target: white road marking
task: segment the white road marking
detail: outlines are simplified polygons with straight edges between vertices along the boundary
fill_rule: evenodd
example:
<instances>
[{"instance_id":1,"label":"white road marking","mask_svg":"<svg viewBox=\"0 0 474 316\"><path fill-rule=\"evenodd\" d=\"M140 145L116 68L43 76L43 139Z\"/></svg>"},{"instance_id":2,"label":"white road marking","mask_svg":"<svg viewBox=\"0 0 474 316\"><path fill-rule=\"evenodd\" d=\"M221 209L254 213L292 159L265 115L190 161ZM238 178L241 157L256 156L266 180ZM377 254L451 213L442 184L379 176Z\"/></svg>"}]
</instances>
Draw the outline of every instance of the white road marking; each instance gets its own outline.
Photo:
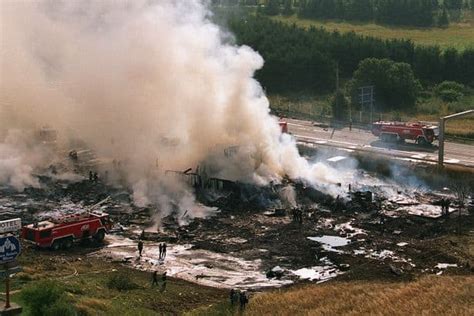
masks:
<instances>
[{"instance_id":1,"label":"white road marking","mask_svg":"<svg viewBox=\"0 0 474 316\"><path fill-rule=\"evenodd\" d=\"M446 163L458 163L461 161L458 159L449 159L444 161Z\"/></svg>"}]
</instances>

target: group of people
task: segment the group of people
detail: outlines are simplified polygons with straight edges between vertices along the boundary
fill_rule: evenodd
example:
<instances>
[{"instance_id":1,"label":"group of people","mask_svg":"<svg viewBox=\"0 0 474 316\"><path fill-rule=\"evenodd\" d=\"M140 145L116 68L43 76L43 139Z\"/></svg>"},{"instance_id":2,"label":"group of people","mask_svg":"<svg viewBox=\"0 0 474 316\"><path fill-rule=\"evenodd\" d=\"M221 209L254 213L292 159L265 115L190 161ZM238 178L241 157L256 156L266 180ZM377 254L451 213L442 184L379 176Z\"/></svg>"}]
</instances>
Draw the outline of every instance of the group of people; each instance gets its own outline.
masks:
<instances>
[{"instance_id":1,"label":"group of people","mask_svg":"<svg viewBox=\"0 0 474 316\"><path fill-rule=\"evenodd\" d=\"M92 182L97 183L99 178L98 175L98 173L96 172L89 171L89 181Z\"/></svg>"},{"instance_id":2,"label":"group of people","mask_svg":"<svg viewBox=\"0 0 474 316\"><path fill-rule=\"evenodd\" d=\"M244 310L246 306L249 301L249 297L246 291L240 291L233 289L231 289L230 294L230 303L232 307L233 307L238 304L240 305L240 309L243 310Z\"/></svg>"},{"instance_id":3,"label":"group of people","mask_svg":"<svg viewBox=\"0 0 474 316\"><path fill-rule=\"evenodd\" d=\"M159 258L160 260L164 260L166 256L167 250L167 244L165 243L160 243L159 246ZM140 238L137 245L138 252L140 257L142 256L144 245L143 240Z\"/></svg>"},{"instance_id":4,"label":"group of people","mask_svg":"<svg viewBox=\"0 0 474 316\"><path fill-rule=\"evenodd\" d=\"M160 260L164 260L166 256L167 251L167 247L166 243L160 243L159 246L159 258Z\"/></svg>"},{"instance_id":5,"label":"group of people","mask_svg":"<svg viewBox=\"0 0 474 316\"><path fill-rule=\"evenodd\" d=\"M297 208L293 208L292 211L292 215L293 221L297 222L301 224L303 221L303 211L301 209Z\"/></svg>"},{"instance_id":6,"label":"group of people","mask_svg":"<svg viewBox=\"0 0 474 316\"><path fill-rule=\"evenodd\" d=\"M451 202L451 200L449 199L445 199L443 198L440 202L442 213L442 215L444 215L448 216L449 214L449 209Z\"/></svg>"},{"instance_id":7,"label":"group of people","mask_svg":"<svg viewBox=\"0 0 474 316\"><path fill-rule=\"evenodd\" d=\"M165 271L161 276L161 281L160 292L164 292L166 290L167 276L167 272ZM156 271L154 271L152 275L152 287L154 286L158 286L160 285L159 282L158 272Z\"/></svg>"}]
</instances>

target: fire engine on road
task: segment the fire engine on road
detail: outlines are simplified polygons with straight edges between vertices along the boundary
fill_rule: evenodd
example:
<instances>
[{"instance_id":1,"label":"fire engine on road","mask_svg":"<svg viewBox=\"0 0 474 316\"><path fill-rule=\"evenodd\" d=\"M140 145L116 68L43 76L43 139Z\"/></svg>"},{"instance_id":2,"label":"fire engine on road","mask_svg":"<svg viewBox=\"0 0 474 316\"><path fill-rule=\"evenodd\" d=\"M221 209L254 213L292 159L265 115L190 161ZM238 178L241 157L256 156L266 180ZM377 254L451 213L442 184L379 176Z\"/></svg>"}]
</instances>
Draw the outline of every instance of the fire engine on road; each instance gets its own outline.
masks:
<instances>
[{"instance_id":1,"label":"fire engine on road","mask_svg":"<svg viewBox=\"0 0 474 316\"><path fill-rule=\"evenodd\" d=\"M44 248L49 247L54 250L62 248L69 248L73 245L74 241L82 240L90 238L100 242L104 239L106 233L110 231L112 224L107 213L95 212L87 212L65 216L59 219L38 222L22 227L22 239L33 243L39 247Z\"/></svg>"},{"instance_id":2,"label":"fire engine on road","mask_svg":"<svg viewBox=\"0 0 474 316\"><path fill-rule=\"evenodd\" d=\"M279 126L280 126L282 134L283 133L287 133L288 135L288 122L284 121L283 118L280 118L279 122Z\"/></svg>"},{"instance_id":3,"label":"fire engine on road","mask_svg":"<svg viewBox=\"0 0 474 316\"><path fill-rule=\"evenodd\" d=\"M415 123L393 122L380 121L372 124L372 133L380 138L383 142L403 142L406 140L413 140L420 145L430 145L438 137L439 131L438 127L436 126L425 124L419 122Z\"/></svg>"}]
</instances>

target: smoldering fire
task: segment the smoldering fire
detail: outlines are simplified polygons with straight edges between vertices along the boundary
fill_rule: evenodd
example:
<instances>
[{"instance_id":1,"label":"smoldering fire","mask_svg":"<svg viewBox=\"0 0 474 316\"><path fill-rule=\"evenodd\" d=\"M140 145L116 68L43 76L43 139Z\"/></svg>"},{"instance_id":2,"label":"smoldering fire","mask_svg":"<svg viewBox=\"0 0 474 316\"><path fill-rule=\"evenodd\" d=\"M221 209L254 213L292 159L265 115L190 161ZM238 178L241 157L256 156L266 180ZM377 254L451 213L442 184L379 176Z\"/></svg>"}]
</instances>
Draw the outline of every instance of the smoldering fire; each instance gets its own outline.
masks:
<instances>
[{"instance_id":1,"label":"smoldering fire","mask_svg":"<svg viewBox=\"0 0 474 316\"><path fill-rule=\"evenodd\" d=\"M325 166L311 164L299 155L294 141L287 135L281 135L276 119L269 114L269 103L253 74L263 65L263 59L250 47L232 45L232 37L209 20L211 14L202 1L193 0L138 1L44 1L30 2L2 1L0 13L2 22L0 53L1 71L0 100L0 181L20 189L38 184L32 173L51 164L51 154L23 139L32 131L46 125L58 131L58 148L66 149L79 140L99 156L121 161L121 170L137 204L157 204L165 214L173 204L192 204L194 198L187 188L180 183L165 181L153 170L184 169L212 160L214 173L231 179L259 183L279 180L285 175L314 182L331 180ZM223 153L228 146L243 148L234 159L228 159ZM13 140L12 135L22 135Z\"/></svg>"}]
</instances>

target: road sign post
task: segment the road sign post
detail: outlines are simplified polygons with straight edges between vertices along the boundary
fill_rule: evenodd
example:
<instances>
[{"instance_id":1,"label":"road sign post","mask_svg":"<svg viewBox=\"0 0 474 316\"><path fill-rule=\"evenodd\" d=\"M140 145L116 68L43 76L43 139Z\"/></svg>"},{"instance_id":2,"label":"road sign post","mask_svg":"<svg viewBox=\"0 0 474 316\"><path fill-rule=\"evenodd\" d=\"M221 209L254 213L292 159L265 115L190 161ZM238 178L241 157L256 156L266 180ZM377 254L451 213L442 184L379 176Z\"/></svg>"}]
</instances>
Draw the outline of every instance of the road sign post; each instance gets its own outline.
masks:
<instances>
[{"instance_id":1,"label":"road sign post","mask_svg":"<svg viewBox=\"0 0 474 316\"><path fill-rule=\"evenodd\" d=\"M15 236L13 234L21 229L21 218L9 219L11 220L0 221L0 264L2 264L3 268L0 272L0 277L5 279L5 293L6 295L4 308L0 310L0 315L17 315L21 313L22 309L20 306L10 303L10 275L21 271L21 267L19 267L16 261L17 256L21 253L21 247L19 239Z\"/></svg>"},{"instance_id":2,"label":"road sign post","mask_svg":"<svg viewBox=\"0 0 474 316\"><path fill-rule=\"evenodd\" d=\"M18 255L20 254L21 250L20 242L19 241L17 237L13 236L4 236L0 237L0 263L7 263L15 260Z\"/></svg>"}]
</instances>

